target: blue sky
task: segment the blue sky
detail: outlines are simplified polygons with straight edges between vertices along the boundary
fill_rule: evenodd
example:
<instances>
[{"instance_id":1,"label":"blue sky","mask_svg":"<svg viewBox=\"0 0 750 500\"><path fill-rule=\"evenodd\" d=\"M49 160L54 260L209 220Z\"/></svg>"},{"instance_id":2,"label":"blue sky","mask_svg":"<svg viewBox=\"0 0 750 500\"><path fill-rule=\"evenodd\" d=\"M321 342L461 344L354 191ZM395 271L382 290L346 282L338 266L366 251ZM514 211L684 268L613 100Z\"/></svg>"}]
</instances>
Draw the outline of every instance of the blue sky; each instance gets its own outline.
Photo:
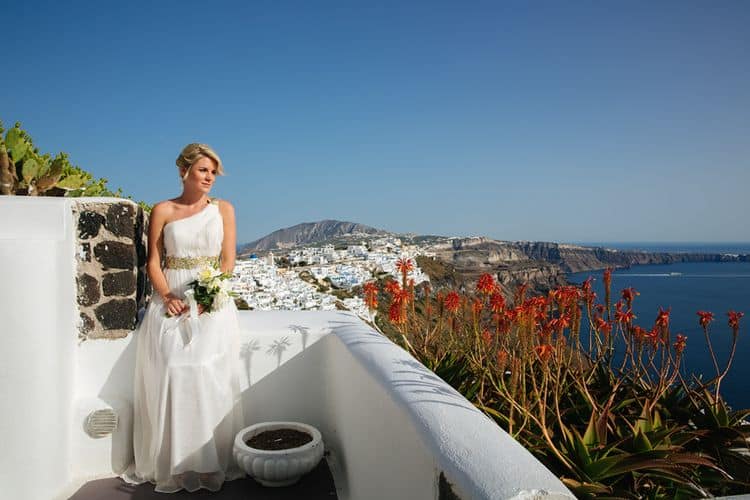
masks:
<instances>
[{"instance_id":1,"label":"blue sky","mask_svg":"<svg viewBox=\"0 0 750 500\"><path fill-rule=\"evenodd\" d=\"M222 156L228 175L218 181L214 194L233 201L238 217L238 240L245 243L282 227L328 218L358 222L393 231L451 235L481 235L510 240L591 241L749 241L750 226L750 1L407 2L177 2L3 3L5 76L1 84L0 117L7 126L19 120L43 152L68 151L73 162L137 199L153 202L180 194L174 159L187 142L209 142Z\"/></svg>"}]
</instances>

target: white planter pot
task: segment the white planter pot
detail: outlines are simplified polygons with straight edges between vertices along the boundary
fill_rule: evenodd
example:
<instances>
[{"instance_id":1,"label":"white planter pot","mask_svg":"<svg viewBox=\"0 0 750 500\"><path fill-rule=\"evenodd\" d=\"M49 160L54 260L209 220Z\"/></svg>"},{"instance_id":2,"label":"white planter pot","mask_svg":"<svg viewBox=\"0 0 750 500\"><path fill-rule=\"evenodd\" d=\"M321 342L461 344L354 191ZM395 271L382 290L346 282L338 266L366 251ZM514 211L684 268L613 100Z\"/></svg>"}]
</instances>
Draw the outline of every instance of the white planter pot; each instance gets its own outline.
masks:
<instances>
[{"instance_id":1,"label":"white planter pot","mask_svg":"<svg viewBox=\"0 0 750 500\"><path fill-rule=\"evenodd\" d=\"M233 453L238 464L245 472L263 485L273 487L290 485L298 481L300 477L315 468L323 456L324 448L321 433L315 428L307 424L296 422L263 422L245 428L238 432L234 442ZM287 428L304 432L312 436L312 441L295 448L279 450L263 450L250 447L245 442L263 431L277 430L281 428Z\"/></svg>"}]
</instances>

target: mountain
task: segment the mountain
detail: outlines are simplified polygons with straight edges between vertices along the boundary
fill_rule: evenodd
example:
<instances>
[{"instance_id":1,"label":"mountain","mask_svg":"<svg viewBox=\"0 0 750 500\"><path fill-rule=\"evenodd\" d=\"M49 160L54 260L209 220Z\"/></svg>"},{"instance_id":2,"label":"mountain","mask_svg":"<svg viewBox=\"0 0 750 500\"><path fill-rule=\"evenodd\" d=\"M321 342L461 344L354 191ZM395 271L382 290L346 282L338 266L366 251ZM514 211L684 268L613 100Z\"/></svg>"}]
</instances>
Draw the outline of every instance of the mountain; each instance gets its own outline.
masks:
<instances>
[{"instance_id":1,"label":"mountain","mask_svg":"<svg viewBox=\"0 0 750 500\"><path fill-rule=\"evenodd\" d=\"M239 250L240 255L249 253L253 251L265 251L290 248L297 246L304 246L323 242L344 236L368 235L373 236L391 234L387 232L365 225L357 223L333 220L321 220L323 221L303 223L275 231L259 239L241 246Z\"/></svg>"}]
</instances>

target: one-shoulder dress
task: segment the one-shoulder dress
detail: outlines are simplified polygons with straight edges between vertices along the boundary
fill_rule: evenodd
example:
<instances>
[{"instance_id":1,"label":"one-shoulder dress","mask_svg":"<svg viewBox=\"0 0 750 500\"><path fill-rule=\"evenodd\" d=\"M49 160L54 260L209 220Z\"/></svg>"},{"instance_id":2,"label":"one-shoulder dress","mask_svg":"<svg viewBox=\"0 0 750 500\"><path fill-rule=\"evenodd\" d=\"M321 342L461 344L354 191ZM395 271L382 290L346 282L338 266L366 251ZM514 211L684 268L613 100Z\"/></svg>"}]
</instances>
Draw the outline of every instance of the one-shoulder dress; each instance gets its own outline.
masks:
<instances>
[{"instance_id":1,"label":"one-shoulder dress","mask_svg":"<svg viewBox=\"0 0 750 500\"><path fill-rule=\"evenodd\" d=\"M120 477L131 483L153 482L157 492L193 491L202 488L217 492L224 481L238 478L244 475L234 462L232 451L234 436L243 426L239 379L239 331L236 308L232 300L219 310L199 315L197 321L188 321L189 314L168 319L162 298L155 294L148 306L143 319L136 332L137 346L134 381L134 464ZM217 202L213 201L197 214L165 224L163 231L163 240L166 257L164 272L171 291L182 297L202 266L218 263L223 237L223 221Z\"/></svg>"}]
</instances>

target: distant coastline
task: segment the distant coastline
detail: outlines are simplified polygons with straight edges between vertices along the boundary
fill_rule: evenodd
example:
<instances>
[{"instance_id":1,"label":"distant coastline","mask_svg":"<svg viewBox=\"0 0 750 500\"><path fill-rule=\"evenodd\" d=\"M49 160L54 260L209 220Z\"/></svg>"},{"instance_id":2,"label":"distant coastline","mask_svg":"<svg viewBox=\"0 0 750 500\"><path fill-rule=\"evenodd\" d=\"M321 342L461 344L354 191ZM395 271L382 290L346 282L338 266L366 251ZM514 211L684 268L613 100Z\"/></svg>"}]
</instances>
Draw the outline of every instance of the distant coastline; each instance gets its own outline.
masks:
<instances>
[{"instance_id":1,"label":"distant coastline","mask_svg":"<svg viewBox=\"0 0 750 500\"><path fill-rule=\"evenodd\" d=\"M591 247L600 247L620 250L650 252L667 253L702 253L735 255L750 254L750 242L658 242L640 241L638 242L574 242L574 244Z\"/></svg>"}]
</instances>

